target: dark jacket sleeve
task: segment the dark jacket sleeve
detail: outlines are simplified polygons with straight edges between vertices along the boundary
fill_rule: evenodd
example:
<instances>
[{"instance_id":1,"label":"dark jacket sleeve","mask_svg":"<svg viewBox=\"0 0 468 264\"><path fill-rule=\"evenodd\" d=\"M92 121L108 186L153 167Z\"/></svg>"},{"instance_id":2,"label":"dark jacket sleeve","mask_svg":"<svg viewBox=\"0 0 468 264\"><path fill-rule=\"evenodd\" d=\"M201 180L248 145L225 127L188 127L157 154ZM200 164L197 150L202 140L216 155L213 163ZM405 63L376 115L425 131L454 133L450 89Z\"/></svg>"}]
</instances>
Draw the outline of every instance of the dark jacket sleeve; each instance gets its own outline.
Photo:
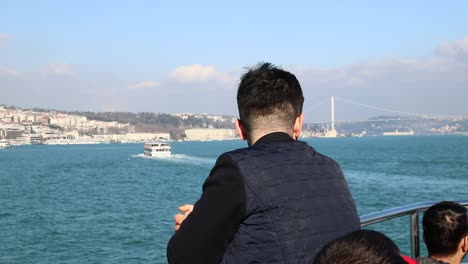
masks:
<instances>
[{"instance_id":1,"label":"dark jacket sleeve","mask_svg":"<svg viewBox=\"0 0 468 264\"><path fill-rule=\"evenodd\" d=\"M246 208L246 199L244 186L241 174L238 168L232 161L229 156L223 155L217 161L209 176L203 186L203 192L199 200L195 203L193 212L186 218L182 224L169 241L167 249L167 256L169 263L219 263L228 245L234 237L245 214Z\"/></svg>"}]
</instances>

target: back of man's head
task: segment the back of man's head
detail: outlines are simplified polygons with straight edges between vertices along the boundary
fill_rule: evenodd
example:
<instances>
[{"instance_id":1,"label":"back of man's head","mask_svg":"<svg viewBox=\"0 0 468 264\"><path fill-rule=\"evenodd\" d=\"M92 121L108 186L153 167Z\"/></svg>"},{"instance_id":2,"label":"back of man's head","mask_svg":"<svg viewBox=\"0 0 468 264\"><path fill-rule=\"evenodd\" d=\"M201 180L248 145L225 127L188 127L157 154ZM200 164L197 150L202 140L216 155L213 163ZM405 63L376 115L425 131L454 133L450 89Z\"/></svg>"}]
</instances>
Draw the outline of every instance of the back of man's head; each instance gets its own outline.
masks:
<instances>
[{"instance_id":1,"label":"back of man's head","mask_svg":"<svg viewBox=\"0 0 468 264\"><path fill-rule=\"evenodd\" d=\"M359 264L363 263L374 264L407 264L400 254L400 251L398 247L390 238L379 232L371 230L358 230L349 233L329 243L317 254L313 263L316 264Z\"/></svg>"},{"instance_id":2,"label":"back of man's head","mask_svg":"<svg viewBox=\"0 0 468 264\"><path fill-rule=\"evenodd\" d=\"M457 203L447 201L443 201L432 206L424 213L422 225L424 233L423 236L429 255L442 256L447 256L455 254L461 241L467 234L467 221L466 208Z\"/></svg>"},{"instance_id":3,"label":"back of man's head","mask_svg":"<svg viewBox=\"0 0 468 264\"><path fill-rule=\"evenodd\" d=\"M302 112L302 108L304 99L301 87L298 81L294 75L275 66L270 63L262 63L250 69L241 78L238 90L237 97L240 119L248 134L254 130L290 129L293 127L295 120Z\"/></svg>"}]
</instances>

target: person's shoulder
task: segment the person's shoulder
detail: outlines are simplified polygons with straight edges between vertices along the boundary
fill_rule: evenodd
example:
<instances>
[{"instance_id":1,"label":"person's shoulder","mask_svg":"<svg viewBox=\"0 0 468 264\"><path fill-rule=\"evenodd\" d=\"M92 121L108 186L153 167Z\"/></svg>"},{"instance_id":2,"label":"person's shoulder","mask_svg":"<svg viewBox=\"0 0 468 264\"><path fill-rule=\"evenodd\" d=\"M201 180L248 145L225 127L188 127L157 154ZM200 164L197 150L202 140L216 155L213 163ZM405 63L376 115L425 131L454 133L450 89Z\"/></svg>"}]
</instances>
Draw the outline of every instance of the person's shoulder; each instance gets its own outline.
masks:
<instances>
[{"instance_id":1,"label":"person's shoulder","mask_svg":"<svg viewBox=\"0 0 468 264\"><path fill-rule=\"evenodd\" d=\"M216 164L218 165L227 164L231 164L235 163L234 160L236 156L245 156L245 153L249 151L249 147L244 147L246 148L241 148L225 152L220 155L217 159Z\"/></svg>"},{"instance_id":2,"label":"person's shoulder","mask_svg":"<svg viewBox=\"0 0 468 264\"><path fill-rule=\"evenodd\" d=\"M218 159L232 159L233 156L240 155L244 155L249 152L253 150L252 149L251 147L245 147L243 148L235 149L230 151L224 152L224 153L220 155Z\"/></svg>"},{"instance_id":3,"label":"person's shoulder","mask_svg":"<svg viewBox=\"0 0 468 264\"><path fill-rule=\"evenodd\" d=\"M339 166L338 162L332 158L322 153L317 151L311 146L306 142L300 141L298 142L301 142L307 145L316 160L321 163L328 164L335 166Z\"/></svg>"},{"instance_id":4,"label":"person's shoulder","mask_svg":"<svg viewBox=\"0 0 468 264\"><path fill-rule=\"evenodd\" d=\"M315 154L321 159L325 161L327 161L334 164L337 164L337 162L332 158L326 155L319 152L315 151Z\"/></svg>"}]
</instances>

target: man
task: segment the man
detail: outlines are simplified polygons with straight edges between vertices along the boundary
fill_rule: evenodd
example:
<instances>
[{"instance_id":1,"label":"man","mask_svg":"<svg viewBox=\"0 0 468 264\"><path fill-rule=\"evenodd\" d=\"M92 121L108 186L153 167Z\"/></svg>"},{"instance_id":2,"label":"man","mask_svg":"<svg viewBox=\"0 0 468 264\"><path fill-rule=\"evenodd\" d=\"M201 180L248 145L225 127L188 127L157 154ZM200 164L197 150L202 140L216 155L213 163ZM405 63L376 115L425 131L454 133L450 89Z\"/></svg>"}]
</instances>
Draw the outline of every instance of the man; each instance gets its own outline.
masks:
<instances>
[{"instance_id":1,"label":"man","mask_svg":"<svg viewBox=\"0 0 468 264\"><path fill-rule=\"evenodd\" d=\"M359 264L363 263L374 264L399 264L416 263L415 261L406 256L402 256L398 247L390 238L379 232L371 230L356 230L345 235L337 239L332 241L320 250L312 264Z\"/></svg>"},{"instance_id":2,"label":"man","mask_svg":"<svg viewBox=\"0 0 468 264\"><path fill-rule=\"evenodd\" d=\"M317 152L306 143L296 140L301 135L303 120L302 108L304 99L299 82L293 74L280 69L269 63L263 63L252 69L242 76L237 95L237 100L240 118L236 123L237 130L242 138L247 140L249 147L225 153L220 156L203 186L203 193L194 206L188 205L179 208L184 214L175 215L175 233L168 243L167 254L169 263L311 263L319 249L329 241L349 232L360 228L360 223L352 196L339 166L335 161Z\"/></svg>"},{"instance_id":3,"label":"man","mask_svg":"<svg viewBox=\"0 0 468 264\"><path fill-rule=\"evenodd\" d=\"M435 264L439 263L460 264L468 249L468 230L467 211L464 207L457 203L448 201L443 201L432 206L424 213L422 225L423 227L423 237L430 257L422 257L418 258L418 262L424 264Z\"/></svg>"}]
</instances>

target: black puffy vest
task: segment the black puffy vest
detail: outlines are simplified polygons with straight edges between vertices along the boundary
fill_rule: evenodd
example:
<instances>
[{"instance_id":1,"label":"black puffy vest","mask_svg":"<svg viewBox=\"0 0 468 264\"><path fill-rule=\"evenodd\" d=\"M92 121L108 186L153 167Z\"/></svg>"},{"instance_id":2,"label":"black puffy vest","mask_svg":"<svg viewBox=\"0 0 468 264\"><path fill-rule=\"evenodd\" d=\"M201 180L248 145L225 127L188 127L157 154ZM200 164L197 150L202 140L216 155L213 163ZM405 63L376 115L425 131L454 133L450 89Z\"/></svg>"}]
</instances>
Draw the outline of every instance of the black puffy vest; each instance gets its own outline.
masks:
<instances>
[{"instance_id":1,"label":"black puffy vest","mask_svg":"<svg viewBox=\"0 0 468 264\"><path fill-rule=\"evenodd\" d=\"M224 255L221 263L311 263L319 250L328 242L350 231L360 228L359 218L350 192L341 170L335 161L317 152L306 143L299 141L284 141L260 144L226 153L238 166L242 175L245 185L247 205L245 218L239 228L233 240L229 245Z\"/></svg>"}]
</instances>

